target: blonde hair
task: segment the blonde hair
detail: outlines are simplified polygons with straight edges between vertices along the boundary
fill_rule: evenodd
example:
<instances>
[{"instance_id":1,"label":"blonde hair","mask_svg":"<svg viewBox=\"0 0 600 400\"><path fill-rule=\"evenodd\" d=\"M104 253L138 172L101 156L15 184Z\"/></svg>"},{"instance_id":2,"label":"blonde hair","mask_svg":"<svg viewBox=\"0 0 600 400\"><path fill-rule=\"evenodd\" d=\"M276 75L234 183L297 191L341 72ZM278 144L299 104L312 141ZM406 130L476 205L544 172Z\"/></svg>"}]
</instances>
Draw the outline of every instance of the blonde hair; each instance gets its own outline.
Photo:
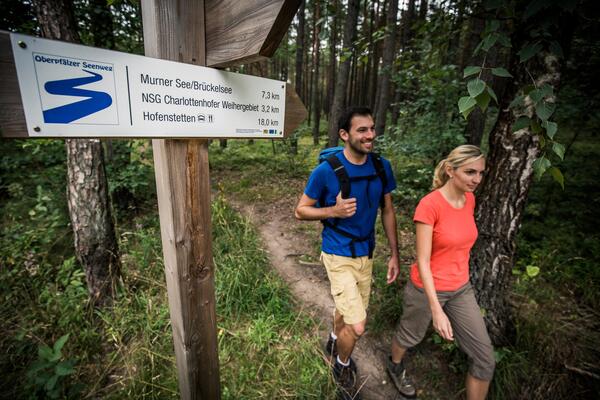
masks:
<instances>
[{"instance_id":1,"label":"blonde hair","mask_svg":"<svg viewBox=\"0 0 600 400\"><path fill-rule=\"evenodd\" d=\"M446 166L450 166L454 169L458 168L463 165L485 157L479 147L472 145L461 145L452 150L445 159L441 160L435 168L432 186L432 189L438 189L444 185L449 180L449 176L446 172Z\"/></svg>"}]
</instances>

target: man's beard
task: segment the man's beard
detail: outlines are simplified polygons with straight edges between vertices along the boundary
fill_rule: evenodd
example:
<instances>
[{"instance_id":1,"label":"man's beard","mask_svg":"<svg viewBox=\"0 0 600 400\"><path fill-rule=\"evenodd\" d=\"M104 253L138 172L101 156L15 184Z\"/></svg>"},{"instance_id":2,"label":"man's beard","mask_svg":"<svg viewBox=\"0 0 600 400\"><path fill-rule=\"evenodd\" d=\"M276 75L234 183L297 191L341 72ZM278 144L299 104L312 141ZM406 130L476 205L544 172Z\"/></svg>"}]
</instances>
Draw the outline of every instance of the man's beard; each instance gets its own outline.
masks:
<instances>
[{"instance_id":1,"label":"man's beard","mask_svg":"<svg viewBox=\"0 0 600 400\"><path fill-rule=\"evenodd\" d=\"M365 150L359 145L361 144L360 140L354 140L351 138L349 138L349 145L352 149L352 150L358 154L362 155L366 155L371 152L372 152L372 148L371 146L371 150Z\"/></svg>"}]
</instances>

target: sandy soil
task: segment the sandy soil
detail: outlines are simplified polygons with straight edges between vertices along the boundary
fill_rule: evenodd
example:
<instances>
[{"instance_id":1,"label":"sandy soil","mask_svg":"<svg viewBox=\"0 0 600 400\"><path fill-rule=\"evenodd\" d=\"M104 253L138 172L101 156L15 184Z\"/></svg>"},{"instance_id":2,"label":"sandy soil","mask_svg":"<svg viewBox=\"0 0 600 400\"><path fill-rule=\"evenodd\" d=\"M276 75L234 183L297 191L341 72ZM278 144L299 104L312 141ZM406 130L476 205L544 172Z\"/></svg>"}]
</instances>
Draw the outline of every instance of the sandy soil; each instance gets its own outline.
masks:
<instances>
[{"instance_id":1,"label":"sandy soil","mask_svg":"<svg viewBox=\"0 0 600 400\"><path fill-rule=\"evenodd\" d=\"M329 291L329 282L324 268L316 262L305 262L305 256L315 252L313 245L316 233L320 231L320 222L300 222L295 220L293 213L296 199L286 198L275 203L256 205L248 204L242 205L234 199L230 199L236 208L251 220L259 230L266 250L268 251L271 264L281 277L287 281L294 295L316 320L321 322L322 345L325 344L328 333L331 329L334 304ZM388 351L389 338L371 337L368 332L359 340L352 356L358 366L362 398L366 400L393 399L400 398L392 384L388 380L384 367L384 361ZM314 232L306 233L298 224L315 224Z\"/></svg>"}]
</instances>

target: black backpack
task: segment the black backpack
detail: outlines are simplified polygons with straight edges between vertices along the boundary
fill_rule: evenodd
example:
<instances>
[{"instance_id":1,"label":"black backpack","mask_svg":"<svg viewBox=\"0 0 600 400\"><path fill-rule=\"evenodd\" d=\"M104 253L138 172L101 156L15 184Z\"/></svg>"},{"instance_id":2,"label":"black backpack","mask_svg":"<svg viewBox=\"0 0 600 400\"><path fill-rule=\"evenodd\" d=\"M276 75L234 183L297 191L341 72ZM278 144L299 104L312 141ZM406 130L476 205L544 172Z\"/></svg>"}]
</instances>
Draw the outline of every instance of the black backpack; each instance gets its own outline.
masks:
<instances>
[{"instance_id":1,"label":"black backpack","mask_svg":"<svg viewBox=\"0 0 600 400\"><path fill-rule=\"evenodd\" d=\"M383 209L385 205L384 196L384 190L387 185L387 178L381 157L378 153L369 153L368 158L370 158L376 171L375 175L365 176L350 177L346 169L336 154L343 150L343 147L326 148L320 152L319 159L320 162L326 161L333 170L340 185L341 197L345 199L349 198L351 189L351 182L361 180L371 180L379 178L382 183L382 191L379 206ZM358 237L347 232L337 227L338 219L333 219L333 223L330 219L321 220L323 225L331 229L341 235L351 239L350 247L352 258L356 258L354 242L369 241L369 258L372 258L375 245L373 234L373 230L367 235L363 237ZM324 205L324 199L321 199L316 203L321 206Z\"/></svg>"}]
</instances>

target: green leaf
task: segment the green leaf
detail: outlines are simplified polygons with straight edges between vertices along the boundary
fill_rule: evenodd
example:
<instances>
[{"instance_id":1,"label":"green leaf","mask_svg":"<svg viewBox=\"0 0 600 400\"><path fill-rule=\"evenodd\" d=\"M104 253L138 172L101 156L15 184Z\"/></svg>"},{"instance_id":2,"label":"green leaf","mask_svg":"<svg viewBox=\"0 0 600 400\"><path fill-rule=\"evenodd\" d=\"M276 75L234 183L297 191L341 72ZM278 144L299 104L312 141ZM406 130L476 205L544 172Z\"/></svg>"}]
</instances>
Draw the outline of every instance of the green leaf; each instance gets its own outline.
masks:
<instances>
[{"instance_id":1,"label":"green leaf","mask_svg":"<svg viewBox=\"0 0 600 400\"><path fill-rule=\"evenodd\" d=\"M542 49L542 45L540 43L536 42L537 43L529 43L524 46L517 54L518 54L520 58L520 62L522 63L528 60L535 55Z\"/></svg>"},{"instance_id":2,"label":"green leaf","mask_svg":"<svg viewBox=\"0 0 600 400\"><path fill-rule=\"evenodd\" d=\"M548 121L544 121L546 122L542 125L545 127L547 136L552 140L557 131L557 124L556 122Z\"/></svg>"},{"instance_id":3,"label":"green leaf","mask_svg":"<svg viewBox=\"0 0 600 400\"><path fill-rule=\"evenodd\" d=\"M73 361L69 360L68 361L64 361L60 363L55 366L55 374L61 376L66 376L71 374L75 372L75 370L73 367Z\"/></svg>"},{"instance_id":4,"label":"green leaf","mask_svg":"<svg viewBox=\"0 0 600 400\"><path fill-rule=\"evenodd\" d=\"M487 52L491 49L498 40L498 35L495 33L493 33L488 35L483 39L482 44L482 49Z\"/></svg>"},{"instance_id":5,"label":"green leaf","mask_svg":"<svg viewBox=\"0 0 600 400\"><path fill-rule=\"evenodd\" d=\"M539 135L538 138L539 138L540 148L544 148L546 145L546 140L544 136L543 135Z\"/></svg>"},{"instance_id":6,"label":"green leaf","mask_svg":"<svg viewBox=\"0 0 600 400\"><path fill-rule=\"evenodd\" d=\"M543 121L547 120L554 113L556 106L554 103L550 103L543 101L536 105L536 115Z\"/></svg>"},{"instance_id":7,"label":"green leaf","mask_svg":"<svg viewBox=\"0 0 600 400\"><path fill-rule=\"evenodd\" d=\"M494 91L491 87L492 86L486 86L486 89L491 98L493 98L496 103L498 103L498 100L496 95Z\"/></svg>"},{"instance_id":8,"label":"green leaf","mask_svg":"<svg viewBox=\"0 0 600 400\"><path fill-rule=\"evenodd\" d=\"M521 106L525 97L524 95L517 95L510 104L509 107L513 108L519 106Z\"/></svg>"},{"instance_id":9,"label":"green leaf","mask_svg":"<svg viewBox=\"0 0 600 400\"><path fill-rule=\"evenodd\" d=\"M551 167L549 170L554 180L561 185L561 186L564 191L564 178L562 173L559 169L555 167Z\"/></svg>"},{"instance_id":10,"label":"green leaf","mask_svg":"<svg viewBox=\"0 0 600 400\"><path fill-rule=\"evenodd\" d=\"M512 47L511 41L510 40L508 36L502 33L499 33L498 36L498 42L503 46L508 48Z\"/></svg>"},{"instance_id":11,"label":"green leaf","mask_svg":"<svg viewBox=\"0 0 600 400\"><path fill-rule=\"evenodd\" d=\"M480 66L467 66L464 70L463 77L467 77L478 73L483 69Z\"/></svg>"},{"instance_id":12,"label":"green leaf","mask_svg":"<svg viewBox=\"0 0 600 400\"><path fill-rule=\"evenodd\" d=\"M476 47L473 52L473 54L474 56L478 54L481 49L483 45L483 41L481 41Z\"/></svg>"},{"instance_id":13,"label":"green leaf","mask_svg":"<svg viewBox=\"0 0 600 400\"><path fill-rule=\"evenodd\" d=\"M500 26L500 21L495 19L489 21L488 29L491 31L497 31Z\"/></svg>"},{"instance_id":14,"label":"green leaf","mask_svg":"<svg viewBox=\"0 0 600 400\"><path fill-rule=\"evenodd\" d=\"M493 69L491 71L493 75L501 77L513 77L506 69L499 67L495 68L491 68Z\"/></svg>"},{"instance_id":15,"label":"green leaf","mask_svg":"<svg viewBox=\"0 0 600 400\"><path fill-rule=\"evenodd\" d=\"M45 387L45 389L48 391L52 391L54 388L56 384L59 377L58 375L54 375L46 382Z\"/></svg>"},{"instance_id":16,"label":"green leaf","mask_svg":"<svg viewBox=\"0 0 600 400\"><path fill-rule=\"evenodd\" d=\"M512 132L516 132L522 129L529 127L529 126L531 122L530 118L526 116L520 116L515 122L512 127Z\"/></svg>"},{"instance_id":17,"label":"green leaf","mask_svg":"<svg viewBox=\"0 0 600 400\"><path fill-rule=\"evenodd\" d=\"M531 265L527 265L529 266L526 266L526 274L531 278L532 278L538 275L540 271L540 268L536 266Z\"/></svg>"},{"instance_id":18,"label":"green leaf","mask_svg":"<svg viewBox=\"0 0 600 400\"><path fill-rule=\"evenodd\" d=\"M533 168L537 179L540 179L546 171L551 165L551 163L546 157L542 155L537 159L533 162Z\"/></svg>"},{"instance_id":19,"label":"green leaf","mask_svg":"<svg viewBox=\"0 0 600 400\"><path fill-rule=\"evenodd\" d=\"M459 111L463 116L466 119L476 104L477 104L475 99L470 97L464 96L466 97L461 97L458 102Z\"/></svg>"},{"instance_id":20,"label":"green leaf","mask_svg":"<svg viewBox=\"0 0 600 400\"><path fill-rule=\"evenodd\" d=\"M562 160L564 159L565 151L566 150L564 145L560 144L561 143L554 142L552 148L552 149L557 156Z\"/></svg>"},{"instance_id":21,"label":"green leaf","mask_svg":"<svg viewBox=\"0 0 600 400\"><path fill-rule=\"evenodd\" d=\"M64 335L58 339L55 343L53 347L54 348L54 352L60 352L64 345L68 339L69 338L69 334L67 333L68 334Z\"/></svg>"},{"instance_id":22,"label":"green leaf","mask_svg":"<svg viewBox=\"0 0 600 400\"><path fill-rule=\"evenodd\" d=\"M477 103L477 104L481 110L481 111L485 111L487 108L491 98L489 94L485 91L478 95L475 99Z\"/></svg>"},{"instance_id":23,"label":"green leaf","mask_svg":"<svg viewBox=\"0 0 600 400\"><path fill-rule=\"evenodd\" d=\"M469 81L467 85L467 87L470 97L475 98L481 93L483 92L486 86L485 82L479 79L474 79L470 81Z\"/></svg>"},{"instance_id":24,"label":"green leaf","mask_svg":"<svg viewBox=\"0 0 600 400\"><path fill-rule=\"evenodd\" d=\"M463 112L469 108L471 108L476 105L476 100L470 97L466 96L460 98L458 102L459 112Z\"/></svg>"},{"instance_id":25,"label":"green leaf","mask_svg":"<svg viewBox=\"0 0 600 400\"><path fill-rule=\"evenodd\" d=\"M535 89L530 92L528 96L529 96L532 101L537 104L539 101L543 99L543 94L542 90L538 89Z\"/></svg>"},{"instance_id":26,"label":"green leaf","mask_svg":"<svg viewBox=\"0 0 600 400\"><path fill-rule=\"evenodd\" d=\"M38 349L38 355L40 359L46 360L50 360L54 354L52 350L49 346L45 345L41 345Z\"/></svg>"},{"instance_id":27,"label":"green leaf","mask_svg":"<svg viewBox=\"0 0 600 400\"><path fill-rule=\"evenodd\" d=\"M544 83L539 89L541 92L543 97L552 96L554 92L554 87L546 83Z\"/></svg>"}]
</instances>

